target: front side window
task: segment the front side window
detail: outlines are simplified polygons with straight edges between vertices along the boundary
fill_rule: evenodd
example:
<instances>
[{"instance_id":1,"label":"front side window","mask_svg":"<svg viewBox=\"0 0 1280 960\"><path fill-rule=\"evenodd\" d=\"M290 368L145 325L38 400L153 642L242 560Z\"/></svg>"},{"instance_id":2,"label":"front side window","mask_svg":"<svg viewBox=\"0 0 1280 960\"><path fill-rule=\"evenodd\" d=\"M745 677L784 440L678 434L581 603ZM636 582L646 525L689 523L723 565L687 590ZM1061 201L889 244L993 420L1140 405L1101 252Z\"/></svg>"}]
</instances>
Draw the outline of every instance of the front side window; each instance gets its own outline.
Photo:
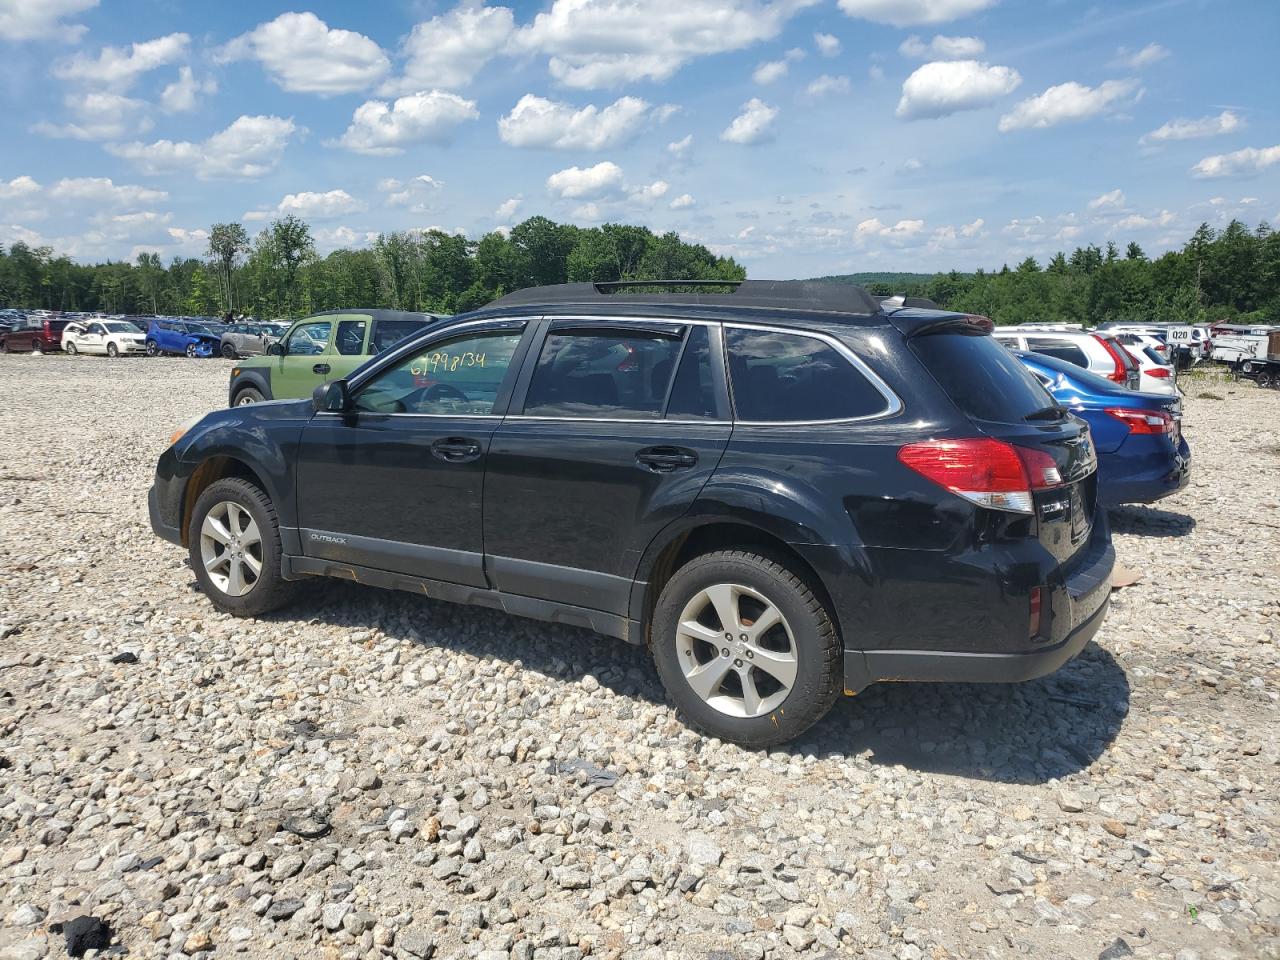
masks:
<instances>
[{"instance_id":1,"label":"front side window","mask_svg":"<svg viewBox=\"0 0 1280 960\"><path fill-rule=\"evenodd\" d=\"M503 330L471 334L432 343L379 374L360 390L353 402L357 410L371 413L388 414L401 413L452 416L492 414L499 393L522 335L522 330Z\"/></svg>"},{"instance_id":2,"label":"front side window","mask_svg":"<svg viewBox=\"0 0 1280 960\"><path fill-rule=\"evenodd\" d=\"M606 329L568 329L551 332L546 338L529 387L523 411L527 416L635 419L656 419L661 417L683 340L680 330L667 334L644 330Z\"/></svg>"},{"instance_id":3,"label":"front side window","mask_svg":"<svg viewBox=\"0 0 1280 960\"><path fill-rule=\"evenodd\" d=\"M365 333L368 321L364 319L339 320L335 342L336 349L338 354L348 356L359 355L362 351L364 344Z\"/></svg>"},{"instance_id":4,"label":"front side window","mask_svg":"<svg viewBox=\"0 0 1280 960\"><path fill-rule=\"evenodd\" d=\"M1062 338L1046 338L1028 337L1027 342L1027 350L1059 359L1087 369L1089 365L1087 357L1082 349L1070 341Z\"/></svg>"},{"instance_id":5,"label":"front side window","mask_svg":"<svg viewBox=\"0 0 1280 960\"><path fill-rule=\"evenodd\" d=\"M887 400L858 369L837 349L816 337L785 332L730 327L725 331L736 416L738 420L760 422L796 422L847 419L874 415L887 409Z\"/></svg>"},{"instance_id":6,"label":"front side window","mask_svg":"<svg viewBox=\"0 0 1280 960\"><path fill-rule=\"evenodd\" d=\"M286 354L291 355L317 355L323 353L326 347L332 327L332 322L327 320L302 323L294 328L287 341Z\"/></svg>"},{"instance_id":7,"label":"front side window","mask_svg":"<svg viewBox=\"0 0 1280 960\"><path fill-rule=\"evenodd\" d=\"M95 335L105 335L106 331L101 324L92 324L89 328L88 332Z\"/></svg>"}]
</instances>

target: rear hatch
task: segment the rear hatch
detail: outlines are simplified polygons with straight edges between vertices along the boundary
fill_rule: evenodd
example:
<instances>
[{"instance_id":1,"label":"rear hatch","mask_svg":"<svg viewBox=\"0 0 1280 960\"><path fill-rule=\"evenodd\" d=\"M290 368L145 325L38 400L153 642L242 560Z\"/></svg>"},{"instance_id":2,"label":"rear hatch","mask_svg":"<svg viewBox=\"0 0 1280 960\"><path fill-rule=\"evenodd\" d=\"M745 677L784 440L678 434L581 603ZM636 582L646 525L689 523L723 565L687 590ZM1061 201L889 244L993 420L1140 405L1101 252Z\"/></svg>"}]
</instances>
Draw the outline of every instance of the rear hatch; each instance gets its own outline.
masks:
<instances>
[{"instance_id":1,"label":"rear hatch","mask_svg":"<svg viewBox=\"0 0 1280 960\"><path fill-rule=\"evenodd\" d=\"M45 320L45 334L47 338L54 342L60 342L63 330L71 321L63 319Z\"/></svg>"},{"instance_id":2,"label":"rear hatch","mask_svg":"<svg viewBox=\"0 0 1280 960\"><path fill-rule=\"evenodd\" d=\"M1071 559L1087 544L1092 529L1097 502L1097 459L1087 424L1059 405L1020 361L989 335L989 322L978 318L954 318L915 328L907 340L913 352L980 434L1015 447L1031 480L1030 535L1036 536L1060 563ZM1019 527L1009 523L1005 528L1010 534Z\"/></svg>"}]
</instances>

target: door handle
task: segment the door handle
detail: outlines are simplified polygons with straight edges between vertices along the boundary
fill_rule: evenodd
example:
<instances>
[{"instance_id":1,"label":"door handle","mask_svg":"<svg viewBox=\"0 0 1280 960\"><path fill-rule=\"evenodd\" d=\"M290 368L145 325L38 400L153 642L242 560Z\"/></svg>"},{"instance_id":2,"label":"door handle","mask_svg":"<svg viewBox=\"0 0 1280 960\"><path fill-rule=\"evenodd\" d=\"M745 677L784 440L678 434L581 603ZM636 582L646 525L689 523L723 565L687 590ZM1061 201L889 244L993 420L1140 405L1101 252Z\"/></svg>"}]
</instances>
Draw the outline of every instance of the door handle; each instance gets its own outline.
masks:
<instances>
[{"instance_id":1,"label":"door handle","mask_svg":"<svg viewBox=\"0 0 1280 960\"><path fill-rule=\"evenodd\" d=\"M481 447L479 443L468 438L450 437L435 441L431 446L431 452L437 459L450 463L463 463L473 461L481 455Z\"/></svg>"},{"instance_id":2,"label":"door handle","mask_svg":"<svg viewBox=\"0 0 1280 960\"><path fill-rule=\"evenodd\" d=\"M636 457L637 463L647 470L657 473L668 473L680 469L686 469L695 466L697 462L697 455L693 451L673 446L657 446L643 449L637 452Z\"/></svg>"},{"instance_id":3,"label":"door handle","mask_svg":"<svg viewBox=\"0 0 1280 960\"><path fill-rule=\"evenodd\" d=\"M331 368L329 364L325 363L318 363L312 366L313 373L324 375L329 373Z\"/></svg>"}]
</instances>

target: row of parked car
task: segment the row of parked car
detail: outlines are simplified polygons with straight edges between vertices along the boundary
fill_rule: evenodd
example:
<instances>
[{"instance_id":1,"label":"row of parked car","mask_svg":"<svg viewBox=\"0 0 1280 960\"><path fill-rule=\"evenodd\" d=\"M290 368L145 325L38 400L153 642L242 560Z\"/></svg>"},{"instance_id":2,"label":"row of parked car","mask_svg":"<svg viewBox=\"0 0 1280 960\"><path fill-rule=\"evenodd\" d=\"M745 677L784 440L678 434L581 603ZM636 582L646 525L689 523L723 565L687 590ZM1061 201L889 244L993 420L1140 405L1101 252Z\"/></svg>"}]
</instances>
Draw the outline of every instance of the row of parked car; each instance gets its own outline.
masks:
<instances>
[{"instance_id":1,"label":"row of parked car","mask_svg":"<svg viewBox=\"0 0 1280 960\"><path fill-rule=\"evenodd\" d=\"M23 314L16 311L0 312L0 352L96 354L114 357L136 354L199 357L222 356L231 359L262 354L288 330L289 323L245 321L226 323L217 320L161 317L113 317L77 314L63 315L40 311Z\"/></svg>"}]
</instances>

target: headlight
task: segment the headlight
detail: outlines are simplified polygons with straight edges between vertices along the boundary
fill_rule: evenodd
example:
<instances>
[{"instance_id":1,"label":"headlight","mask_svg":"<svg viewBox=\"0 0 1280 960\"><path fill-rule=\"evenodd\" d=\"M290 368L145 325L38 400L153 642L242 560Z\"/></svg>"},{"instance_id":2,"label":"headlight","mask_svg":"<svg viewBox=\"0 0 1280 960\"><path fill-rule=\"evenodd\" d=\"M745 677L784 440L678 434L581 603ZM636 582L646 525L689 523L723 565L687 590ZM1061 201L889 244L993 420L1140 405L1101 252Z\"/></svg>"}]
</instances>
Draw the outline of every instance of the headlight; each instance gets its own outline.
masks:
<instances>
[{"instance_id":1,"label":"headlight","mask_svg":"<svg viewBox=\"0 0 1280 960\"><path fill-rule=\"evenodd\" d=\"M204 414L193 417L172 433L169 439L169 446L173 445L187 433L188 431L202 420Z\"/></svg>"}]
</instances>

